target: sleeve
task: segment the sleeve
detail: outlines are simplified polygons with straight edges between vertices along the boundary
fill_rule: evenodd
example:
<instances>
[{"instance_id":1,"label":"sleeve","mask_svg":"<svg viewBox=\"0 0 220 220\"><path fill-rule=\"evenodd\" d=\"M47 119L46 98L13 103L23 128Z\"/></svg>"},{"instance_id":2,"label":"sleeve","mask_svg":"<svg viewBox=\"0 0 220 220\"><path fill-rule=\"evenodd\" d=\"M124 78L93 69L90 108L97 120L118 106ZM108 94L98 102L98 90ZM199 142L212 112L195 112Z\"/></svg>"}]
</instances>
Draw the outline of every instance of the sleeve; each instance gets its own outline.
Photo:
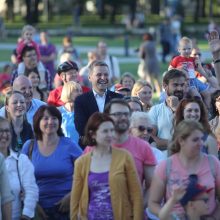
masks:
<instances>
[{"instance_id":1,"label":"sleeve","mask_svg":"<svg viewBox=\"0 0 220 220\"><path fill-rule=\"evenodd\" d=\"M26 155L22 154L21 154L19 158L19 167L21 178L21 183L24 190L24 196L25 194L24 201L24 205L23 209L22 214L32 218L34 217L36 205L39 197L39 191L36 181L34 173L34 168L31 162Z\"/></svg>"},{"instance_id":2,"label":"sleeve","mask_svg":"<svg viewBox=\"0 0 220 220\"><path fill-rule=\"evenodd\" d=\"M21 56L22 50L23 50L25 45L26 45L23 40L21 41L17 44L16 53L17 51L17 59L18 63L22 62L22 57Z\"/></svg>"},{"instance_id":3,"label":"sleeve","mask_svg":"<svg viewBox=\"0 0 220 220\"><path fill-rule=\"evenodd\" d=\"M47 101L48 105L52 105L57 106L56 102L57 100L56 93L55 95L55 90L52 90L49 94Z\"/></svg>"},{"instance_id":4,"label":"sleeve","mask_svg":"<svg viewBox=\"0 0 220 220\"><path fill-rule=\"evenodd\" d=\"M177 68L177 64L178 65L176 57L174 57L171 61L169 66L174 67L172 68Z\"/></svg>"},{"instance_id":5,"label":"sleeve","mask_svg":"<svg viewBox=\"0 0 220 220\"><path fill-rule=\"evenodd\" d=\"M144 164L150 166L155 166L157 163L157 161L154 155L150 145L148 145L150 144L146 142L145 144L144 153L143 151L144 160Z\"/></svg>"},{"instance_id":6,"label":"sleeve","mask_svg":"<svg viewBox=\"0 0 220 220\"><path fill-rule=\"evenodd\" d=\"M144 208L143 203L143 197L141 187L134 163L134 162L130 155L126 152L124 153L128 154L126 156L125 168L127 180L129 194L130 196L131 202L133 206L132 208L133 212L133 218L134 220L138 220L143 219Z\"/></svg>"},{"instance_id":7,"label":"sleeve","mask_svg":"<svg viewBox=\"0 0 220 220\"><path fill-rule=\"evenodd\" d=\"M70 154L72 158L73 161L75 161L78 157L82 155L82 149L75 143L71 140L70 147L69 148Z\"/></svg>"},{"instance_id":8,"label":"sleeve","mask_svg":"<svg viewBox=\"0 0 220 220\"><path fill-rule=\"evenodd\" d=\"M70 220L78 220L79 206L80 201L83 189L83 179L81 173L82 168L82 164L80 159L77 159L75 163L73 178L72 190L71 191L70 208Z\"/></svg>"},{"instance_id":9,"label":"sleeve","mask_svg":"<svg viewBox=\"0 0 220 220\"><path fill-rule=\"evenodd\" d=\"M157 124L157 116L158 118L157 111L157 105L153 106L152 106L148 113L147 113L149 118L151 119L151 123L155 126L157 126L158 122Z\"/></svg>"},{"instance_id":10,"label":"sleeve","mask_svg":"<svg viewBox=\"0 0 220 220\"><path fill-rule=\"evenodd\" d=\"M23 145L23 146L21 150L21 154L22 153L28 156L28 153L31 140L27 140Z\"/></svg>"},{"instance_id":11,"label":"sleeve","mask_svg":"<svg viewBox=\"0 0 220 220\"><path fill-rule=\"evenodd\" d=\"M6 168L4 160L2 155L0 155L0 191L1 205L2 205L9 202L13 200L13 196L11 191Z\"/></svg>"},{"instance_id":12,"label":"sleeve","mask_svg":"<svg viewBox=\"0 0 220 220\"><path fill-rule=\"evenodd\" d=\"M160 162L159 163L156 167L155 172L154 170L154 175L159 177L162 181L166 181L166 160L164 160Z\"/></svg>"},{"instance_id":13,"label":"sleeve","mask_svg":"<svg viewBox=\"0 0 220 220\"><path fill-rule=\"evenodd\" d=\"M87 122L87 118L85 113L85 109L86 109L83 105L83 101L81 100L81 96L78 96L75 101L74 109L75 115L74 121L76 128L77 132L78 130L79 136L83 136L84 134L84 129Z\"/></svg>"}]
</instances>

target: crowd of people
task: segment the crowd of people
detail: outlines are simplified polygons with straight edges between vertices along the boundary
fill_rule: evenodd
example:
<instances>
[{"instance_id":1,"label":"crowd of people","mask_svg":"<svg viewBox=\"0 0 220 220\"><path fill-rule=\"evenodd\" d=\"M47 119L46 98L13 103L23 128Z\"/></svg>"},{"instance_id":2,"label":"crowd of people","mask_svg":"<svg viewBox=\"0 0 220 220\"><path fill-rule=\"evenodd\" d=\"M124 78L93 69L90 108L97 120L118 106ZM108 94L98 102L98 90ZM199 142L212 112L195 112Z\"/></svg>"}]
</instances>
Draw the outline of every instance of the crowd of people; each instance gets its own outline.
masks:
<instances>
[{"instance_id":1,"label":"crowd of people","mask_svg":"<svg viewBox=\"0 0 220 220\"><path fill-rule=\"evenodd\" d=\"M161 84L155 42L150 34L145 35L139 49L139 55L142 63L138 68L140 79L135 78L136 73L125 72L121 74L118 59L108 53L106 42L100 40L96 49L88 53L88 62L84 67L78 52L73 45L72 39L68 36L63 39L64 46L60 54L61 61L55 68L55 61L57 54L55 46L50 43L46 31L40 34L41 43L37 44L33 39L34 28L27 24L22 31L22 36L12 56L15 62L9 73L2 76L1 94L5 95L5 101L0 111L0 202L0 220L76 220L80 219L97 220L190 220L211 219L220 220L220 125L219 120L220 104L220 39L217 31L213 30L208 35L208 42L213 61L211 64L202 63L200 50L187 36L178 40L178 55L171 58ZM153 103L153 93L160 94L159 103Z\"/></svg>"}]
</instances>

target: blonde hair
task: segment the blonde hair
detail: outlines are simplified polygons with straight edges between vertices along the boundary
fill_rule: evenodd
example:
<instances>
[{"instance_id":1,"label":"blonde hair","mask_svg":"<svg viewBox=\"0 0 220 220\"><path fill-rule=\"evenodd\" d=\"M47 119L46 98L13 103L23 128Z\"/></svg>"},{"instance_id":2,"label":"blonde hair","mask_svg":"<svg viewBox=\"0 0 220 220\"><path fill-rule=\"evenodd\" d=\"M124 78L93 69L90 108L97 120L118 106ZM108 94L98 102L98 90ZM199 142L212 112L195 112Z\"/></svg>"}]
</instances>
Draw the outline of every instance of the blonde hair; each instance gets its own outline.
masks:
<instances>
[{"instance_id":1,"label":"blonde hair","mask_svg":"<svg viewBox=\"0 0 220 220\"><path fill-rule=\"evenodd\" d=\"M24 33L28 31L30 31L35 32L35 28L31 25L25 25L22 29L22 37Z\"/></svg>"},{"instance_id":2,"label":"blonde hair","mask_svg":"<svg viewBox=\"0 0 220 220\"><path fill-rule=\"evenodd\" d=\"M192 44L192 40L190 38L183 36L185 37L182 37L179 41L179 46L182 44L190 44L188 43Z\"/></svg>"},{"instance_id":3,"label":"blonde hair","mask_svg":"<svg viewBox=\"0 0 220 220\"><path fill-rule=\"evenodd\" d=\"M204 132L204 128L203 128L202 124L194 120L183 120L175 127L171 142L169 146L169 155L171 155L180 152L181 148L180 143L179 144L180 138L181 138L185 140L187 138L191 135L193 131L198 130L202 132Z\"/></svg>"},{"instance_id":4,"label":"blonde hair","mask_svg":"<svg viewBox=\"0 0 220 220\"><path fill-rule=\"evenodd\" d=\"M63 87L60 100L65 103L72 101L71 97L72 93L74 93L77 89L81 89L81 85L80 84L73 81L68 81L70 82L65 83Z\"/></svg>"},{"instance_id":5,"label":"blonde hair","mask_svg":"<svg viewBox=\"0 0 220 220\"><path fill-rule=\"evenodd\" d=\"M150 88L152 90L153 89L151 85L147 82L144 80L137 80L135 83L131 92L131 96L139 96L137 94L142 88L146 86Z\"/></svg>"}]
</instances>

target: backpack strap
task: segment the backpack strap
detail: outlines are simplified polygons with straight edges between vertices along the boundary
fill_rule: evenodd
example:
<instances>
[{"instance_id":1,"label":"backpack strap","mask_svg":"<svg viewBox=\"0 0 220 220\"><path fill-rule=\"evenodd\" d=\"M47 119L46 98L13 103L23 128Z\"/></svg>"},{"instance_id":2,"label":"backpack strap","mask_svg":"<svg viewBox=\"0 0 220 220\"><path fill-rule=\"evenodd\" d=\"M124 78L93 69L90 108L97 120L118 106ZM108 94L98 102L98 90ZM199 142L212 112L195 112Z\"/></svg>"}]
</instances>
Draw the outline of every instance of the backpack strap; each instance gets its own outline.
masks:
<instances>
[{"instance_id":1,"label":"backpack strap","mask_svg":"<svg viewBox=\"0 0 220 220\"><path fill-rule=\"evenodd\" d=\"M32 156L34 144L34 139L31 139L30 142L28 150L28 157L31 161L32 160Z\"/></svg>"},{"instance_id":2,"label":"backpack strap","mask_svg":"<svg viewBox=\"0 0 220 220\"><path fill-rule=\"evenodd\" d=\"M215 164L213 158L213 156L212 156L208 154L209 155L207 155L210 168L210 170L214 179L215 181L216 179L216 169Z\"/></svg>"},{"instance_id":3,"label":"backpack strap","mask_svg":"<svg viewBox=\"0 0 220 220\"><path fill-rule=\"evenodd\" d=\"M172 162L170 157L168 157L166 163L166 183L167 183L171 170Z\"/></svg>"}]
</instances>

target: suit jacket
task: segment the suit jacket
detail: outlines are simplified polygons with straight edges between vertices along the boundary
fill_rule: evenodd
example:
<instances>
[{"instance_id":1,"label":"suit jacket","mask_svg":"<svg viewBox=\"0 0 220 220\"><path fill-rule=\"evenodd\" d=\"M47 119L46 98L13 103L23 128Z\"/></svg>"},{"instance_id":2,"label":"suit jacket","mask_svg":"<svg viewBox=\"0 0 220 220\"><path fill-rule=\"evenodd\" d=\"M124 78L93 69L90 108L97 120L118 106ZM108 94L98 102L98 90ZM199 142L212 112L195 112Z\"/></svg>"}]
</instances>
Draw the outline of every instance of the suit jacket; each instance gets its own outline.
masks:
<instances>
[{"instance_id":1,"label":"suit jacket","mask_svg":"<svg viewBox=\"0 0 220 220\"><path fill-rule=\"evenodd\" d=\"M112 159L109 172L109 182L111 201L114 219L117 220L143 220L144 207L143 206L143 197L141 187L135 167L134 162L130 154L126 150L120 149L112 148ZM70 215L70 219L73 220L81 219L82 220L88 220L87 214L89 202L89 197L88 178L90 170L91 162L91 152L78 158L75 162L73 181L71 194Z\"/></svg>"},{"instance_id":2,"label":"suit jacket","mask_svg":"<svg viewBox=\"0 0 220 220\"><path fill-rule=\"evenodd\" d=\"M90 91L86 93L81 95L76 98L74 107L75 117L74 121L75 123L76 128L80 136L83 136L84 134L84 129L89 118L93 113L98 112L99 112L98 106L95 98L94 95L93 91ZM124 97L120 94L107 90L107 91L105 102L105 106L111 99L116 98L122 98Z\"/></svg>"}]
</instances>

